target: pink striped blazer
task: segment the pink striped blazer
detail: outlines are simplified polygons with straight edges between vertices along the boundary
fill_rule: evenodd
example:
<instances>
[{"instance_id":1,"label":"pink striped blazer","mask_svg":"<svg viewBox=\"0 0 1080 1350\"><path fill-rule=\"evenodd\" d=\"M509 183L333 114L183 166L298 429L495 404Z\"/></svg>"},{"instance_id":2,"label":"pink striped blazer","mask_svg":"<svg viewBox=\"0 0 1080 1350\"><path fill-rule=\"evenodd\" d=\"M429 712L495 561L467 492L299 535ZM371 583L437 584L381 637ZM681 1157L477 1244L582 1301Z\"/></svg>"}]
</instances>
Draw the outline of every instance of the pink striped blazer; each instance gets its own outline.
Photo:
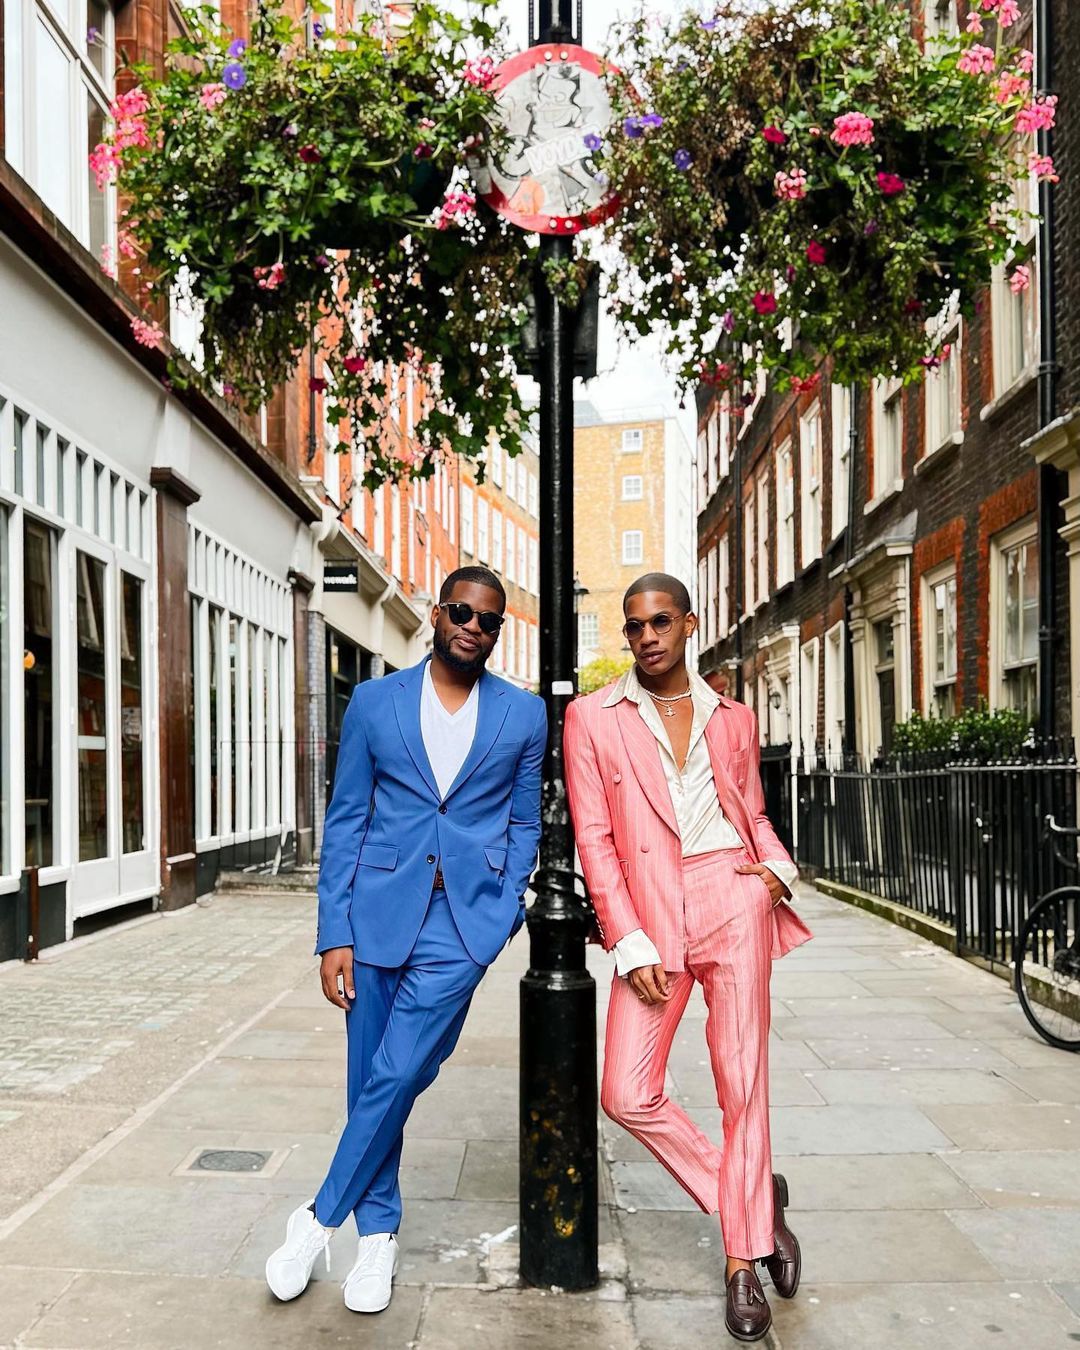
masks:
<instances>
[{"instance_id":1,"label":"pink striped blazer","mask_svg":"<svg viewBox=\"0 0 1080 1350\"><path fill-rule=\"evenodd\" d=\"M573 701L567 708L564 736L565 773L570 807L585 880L607 951L626 934L641 927L656 946L666 971L684 970L682 844L658 746L635 705L625 699L604 708L613 685ZM757 718L747 706L722 696L704 731L721 807L754 860L788 857L766 815L759 768ZM774 908L773 958L778 958L813 936L786 901Z\"/></svg>"}]
</instances>

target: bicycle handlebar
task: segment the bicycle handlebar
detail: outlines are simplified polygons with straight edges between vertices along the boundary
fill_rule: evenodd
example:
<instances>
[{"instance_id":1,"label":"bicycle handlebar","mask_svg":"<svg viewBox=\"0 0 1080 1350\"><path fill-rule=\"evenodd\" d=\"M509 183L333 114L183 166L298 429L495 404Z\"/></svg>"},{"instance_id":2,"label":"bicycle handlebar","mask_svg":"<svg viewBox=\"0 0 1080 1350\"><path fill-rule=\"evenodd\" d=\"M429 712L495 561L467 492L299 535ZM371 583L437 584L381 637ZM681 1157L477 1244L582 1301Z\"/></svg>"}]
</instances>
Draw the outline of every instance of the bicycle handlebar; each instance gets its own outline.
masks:
<instances>
[{"instance_id":1,"label":"bicycle handlebar","mask_svg":"<svg viewBox=\"0 0 1080 1350\"><path fill-rule=\"evenodd\" d=\"M1062 837L1075 840L1080 839L1080 828L1059 825L1052 813L1045 816L1043 823L1042 839L1044 843L1050 843L1055 857L1062 865L1075 869L1080 869L1080 862L1074 850L1071 856L1061 852L1058 839Z\"/></svg>"}]
</instances>

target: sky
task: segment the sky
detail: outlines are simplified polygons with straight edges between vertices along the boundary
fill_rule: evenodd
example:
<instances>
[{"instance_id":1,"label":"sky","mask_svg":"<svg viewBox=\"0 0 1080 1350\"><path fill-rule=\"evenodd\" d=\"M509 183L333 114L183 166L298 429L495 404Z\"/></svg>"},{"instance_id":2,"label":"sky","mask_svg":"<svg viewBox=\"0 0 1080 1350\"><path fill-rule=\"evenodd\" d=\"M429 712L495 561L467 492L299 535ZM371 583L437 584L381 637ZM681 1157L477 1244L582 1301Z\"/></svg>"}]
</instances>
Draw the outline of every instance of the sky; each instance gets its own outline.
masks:
<instances>
[{"instance_id":1,"label":"sky","mask_svg":"<svg viewBox=\"0 0 1080 1350\"><path fill-rule=\"evenodd\" d=\"M687 407L679 409L674 378L663 369L660 342L642 339L632 347L619 339L614 324L601 308L597 378L587 383L575 382L575 397L589 399L604 417L675 415L692 447L697 434L692 392L687 395ZM583 0L583 45L596 51L608 47L610 29L621 18L630 17L638 7L634 0ZM502 0L500 7L509 22L512 45L523 49L528 43L528 0ZM674 12L686 6L675 0L655 0L647 6L652 13Z\"/></svg>"}]
</instances>

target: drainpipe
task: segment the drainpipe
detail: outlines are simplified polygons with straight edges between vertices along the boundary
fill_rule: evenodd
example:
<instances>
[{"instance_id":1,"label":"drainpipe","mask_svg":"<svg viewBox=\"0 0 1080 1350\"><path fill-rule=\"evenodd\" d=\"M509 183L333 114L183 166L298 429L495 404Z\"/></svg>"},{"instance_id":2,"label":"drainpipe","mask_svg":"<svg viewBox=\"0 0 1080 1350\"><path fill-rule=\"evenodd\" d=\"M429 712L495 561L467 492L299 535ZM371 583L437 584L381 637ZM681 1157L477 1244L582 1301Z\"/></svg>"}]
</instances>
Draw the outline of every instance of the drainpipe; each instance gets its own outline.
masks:
<instances>
[{"instance_id":1,"label":"drainpipe","mask_svg":"<svg viewBox=\"0 0 1080 1350\"><path fill-rule=\"evenodd\" d=\"M1051 739L1055 730L1055 617L1057 584L1056 551L1060 487L1058 471L1051 464L1041 464L1038 473L1039 604L1038 731L1040 738ZM1040 221L1038 239L1040 362L1038 369L1038 407L1039 431L1048 426L1056 417L1057 397L1056 284L1054 260L1054 199L1052 183L1044 182L1039 185ZM1052 87L1052 27L1051 0L1036 0L1036 73L1042 90ZM1038 133L1038 147L1040 154L1052 154L1053 132L1045 130Z\"/></svg>"},{"instance_id":2,"label":"drainpipe","mask_svg":"<svg viewBox=\"0 0 1080 1350\"><path fill-rule=\"evenodd\" d=\"M736 664L734 697L738 701L744 701L743 642L744 589L745 583L742 494L742 437L736 434L732 469L733 491L733 530L735 542L735 660Z\"/></svg>"},{"instance_id":3,"label":"drainpipe","mask_svg":"<svg viewBox=\"0 0 1080 1350\"><path fill-rule=\"evenodd\" d=\"M851 628L852 591L850 579L846 579L844 593L844 719L843 752L846 759L856 753L855 726L854 650ZM849 567L853 554L856 496L856 455L858 444L858 385L852 384L850 390L849 453L847 519L844 549L845 573Z\"/></svg>"}]
</instances>

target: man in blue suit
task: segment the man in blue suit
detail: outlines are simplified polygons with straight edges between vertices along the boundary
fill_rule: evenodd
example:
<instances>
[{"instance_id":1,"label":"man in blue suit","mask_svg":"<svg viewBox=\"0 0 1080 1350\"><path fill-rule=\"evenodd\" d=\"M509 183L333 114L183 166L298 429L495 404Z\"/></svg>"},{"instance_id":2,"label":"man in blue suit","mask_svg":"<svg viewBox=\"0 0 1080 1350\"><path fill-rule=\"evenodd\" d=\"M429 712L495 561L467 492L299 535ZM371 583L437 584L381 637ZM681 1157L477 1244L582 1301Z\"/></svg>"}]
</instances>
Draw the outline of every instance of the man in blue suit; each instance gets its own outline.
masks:
<instances>
[{"instance_id":1,"label":"man in blue suit","mask_svg":"<svg viewBox=\"0 0 1080 1350\"><path fill-rule=\"evenodd\" d=\"M536 860L540 834L540 782L548 729L543 701L484 671L503 622L506 596L498 577L483 567L466 567L448 576L432 614L433 655L414 668L356 686L344 720L333 798L326 817L319 878L318 941L323 993L347 1012L349 1117L325 1181L314 1200L289 1216L285 1242L267 1261L267 1282L278 1299L293 1299L307 1287L315 1260L350 1212L360 1233L357 1259L344 1284L345 1304L354 1311L379 1312L389 1304L398 1256L396 1234L402 1214L398 1175L405 1122L418 1095L431 1084L459 1037L473 993L489 964L524 921L524 894Z\"/></svg>"}]
</instances>

